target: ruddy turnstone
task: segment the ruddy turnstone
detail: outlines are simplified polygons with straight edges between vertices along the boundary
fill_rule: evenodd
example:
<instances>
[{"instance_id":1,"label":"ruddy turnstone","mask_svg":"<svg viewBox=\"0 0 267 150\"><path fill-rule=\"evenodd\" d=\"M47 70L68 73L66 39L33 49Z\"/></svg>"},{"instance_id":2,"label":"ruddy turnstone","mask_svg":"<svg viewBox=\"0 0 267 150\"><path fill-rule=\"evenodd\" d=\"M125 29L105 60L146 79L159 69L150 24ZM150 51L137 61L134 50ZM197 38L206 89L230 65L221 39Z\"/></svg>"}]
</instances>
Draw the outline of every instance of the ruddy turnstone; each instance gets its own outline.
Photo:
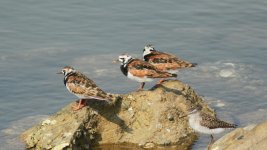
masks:
<instances>
[{"instance_id":1,"label":"ruddy turnstone","mask_svg":"<svg viewBox=\"0 0 267 150\"><path fill-rule=\"evenodd\" d=\"M90 79L80 72L75 70L73 67L67 66L66 66L59 72L56 74L63 74L64 76L64 84L70 93L71 93L75 95L80 99L78 105L74 106L73 105L73 110L78 110L86 106L86 104L85 100L90 99L104 100L110 103L112 98L112 95L105 92L101 89Z\"/></svg>"},{"instance_id":2,"label":"ruddy turnstone","mask_svg":"<svg viewBox=\"0 0 267 150\"><path fill-rule=\"evenodd\" d=\"M198 64L188 62L177 57L175 55L162 52L155 50L155 49L152 45L148 45L144 47L143 54L143 59L148 62L152 64L158 68L159 70L164 71L171 73L177 73L178 71L178 69L194 67Z\"/></svg>"},{"instance_id":3,"label":"ruddy turnstone","mask_svg":"<svg viewBox=\"0 0 267 150\"><path fill-rule=\"evenodd\" d=\"M124 54L119 56L118 61L122 62L120 68L123 74L129 78L138 82L141 82L141 84L138 90L143 90L143 88L145 84L145 82L149 82L153 81L154 78L162 78L177 77L177 75L166 72L161 71L154 66L149 63L139 59L132 58L131 56Z\"/></svg>"},{"instance_id":4,"label":"ruddy turnstone","mask_svg":"<svg viewBox=\"0 0 267 150\"><path fill-rule=\"evenodd\" d=\"M220 120L214 116L201 112L202 106L198 105L197 106L189 109L189 115L188 113L189 119L189 123L190 127L194 129L195 131L206 134L210 134L211 138L210 144L214 142L213 138L213 134L218 134L224 131L225 129L230 128L235 128L238 126L235 124L233 124L225 122L221 120Z\"/></svg>"}]
</instances>

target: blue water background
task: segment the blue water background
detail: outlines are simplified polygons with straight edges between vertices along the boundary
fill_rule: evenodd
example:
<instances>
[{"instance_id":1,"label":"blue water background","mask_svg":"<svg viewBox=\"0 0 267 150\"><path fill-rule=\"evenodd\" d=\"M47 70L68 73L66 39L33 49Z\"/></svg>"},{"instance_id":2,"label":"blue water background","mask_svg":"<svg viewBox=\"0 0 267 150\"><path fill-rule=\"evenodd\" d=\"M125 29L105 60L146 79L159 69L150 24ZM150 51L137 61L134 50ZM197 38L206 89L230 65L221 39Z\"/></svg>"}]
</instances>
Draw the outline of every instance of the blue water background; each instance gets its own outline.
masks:
<instances>
[{"instance_id":1,"label":"blue water background","mask_svg":"<svg viewBox=\"0 0 267 150\"><path fill-rule=\"evenodd\" d=\"M127 93L137 88L138 83L125 78L120 71L118 65L110 63L120 54L125 52L141 59L143 47L147 44L153 44L156 49L174 54L192 62L198 63L198 67L178 72L178 79L192 86L217 112L220 117L226 120L238 123L243 126L253 123L258 123L267 119L267 72L266 68L267 46L267 1L259 0L204 0L200 1L176 0L162 1L158 0L136 1L115 0L111 1L97 0L79 1L63 0L65 1L51 0L42 1L34 0L14 1L0 0L0 103L0 145L7 149L21 149L20 145L15 142L15 137L43 117L52 114L77 98L73 95L69 94L63 84L63 77L55 74L64 66L70 65L83 72L96 82L101 88L108 92L119 93ZM209 136L202 135L199 141L194 148L204 148ZM148 83L145 88L151 88L154 83Z\"/></svg>"}]
</instances>

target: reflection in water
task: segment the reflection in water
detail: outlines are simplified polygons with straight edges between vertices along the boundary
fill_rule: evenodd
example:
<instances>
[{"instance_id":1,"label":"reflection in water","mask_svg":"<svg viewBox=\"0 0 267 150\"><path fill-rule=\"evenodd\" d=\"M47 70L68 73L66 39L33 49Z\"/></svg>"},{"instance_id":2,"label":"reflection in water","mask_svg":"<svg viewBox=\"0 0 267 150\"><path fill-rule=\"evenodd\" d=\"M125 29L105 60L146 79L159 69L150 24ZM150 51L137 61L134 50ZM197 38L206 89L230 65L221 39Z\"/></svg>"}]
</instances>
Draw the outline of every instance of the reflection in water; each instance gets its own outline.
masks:
<instances>
[{"instance_id":1,"label":"reflection in water","mask_svg":"<svg viewBox=\"0 0 267 150\"><path fill-rule=\"evenodd\" d=\"M141 147L135 144L125 143L123 144L105 144L93 147L93 149L91 150L144 150L144 148ZM187 150L187 146L185 145L174 145L172 146L156 146L152 148L146 148L146 149L151 150Z\"/></svg>"}]
</instances>

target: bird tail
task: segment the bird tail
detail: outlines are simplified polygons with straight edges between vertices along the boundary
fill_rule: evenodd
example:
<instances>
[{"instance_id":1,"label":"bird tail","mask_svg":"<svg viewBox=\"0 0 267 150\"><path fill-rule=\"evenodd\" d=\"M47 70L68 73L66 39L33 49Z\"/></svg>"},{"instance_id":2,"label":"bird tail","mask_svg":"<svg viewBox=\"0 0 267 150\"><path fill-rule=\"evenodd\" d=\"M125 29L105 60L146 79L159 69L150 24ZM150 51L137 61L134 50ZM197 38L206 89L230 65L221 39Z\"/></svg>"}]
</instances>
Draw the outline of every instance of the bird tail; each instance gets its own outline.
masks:
<instances>
[{"instance_id":1,"label":"bird tail","mask_svg":"<svg viewBox=\"0 0 267 150\"><path fill-rule=\"evenodd\" d=\"M191 67L195 67L199 64L196 63L191 63Z\"/></svg>"},{"instance_id":2,"label":"bird tail","mask_svg":"<svg viewBox=\"0 0 267 150\"><path fill-rule=\"evenodd\" d=\"M237 128L238 125L225 122L222 124L224 124L223 127L226 128Z\"/></svg>"},{"instance_id":3,"label":"bird tail","mask_svg":"<svg viewBox=\"0 0 267 150\"><path fill-rule=\"evenodd\" d=\"M174 76L176 79L177 75L178 74L171 74L173 78Z\"/></svg>"},{"instance_id":4,"label":"bird tail","mask_svg":"<svg viewBox=\"0 0 267 150\"><path fill-rule=\"evenodd\" d=\"M236 124L230 124L231 128L237 128L239 126Z\"/></svg>"},{"instance_id":5,"label":"bird tail","mask_svg":"<svg viewBox=\"0 0 267 150\"><path fill-rule=\"evenodd\" d=\"M195 63L185 63L180 66L183 68L188 68L195 67L199 64Z\"/></svg>"}]
</instances>

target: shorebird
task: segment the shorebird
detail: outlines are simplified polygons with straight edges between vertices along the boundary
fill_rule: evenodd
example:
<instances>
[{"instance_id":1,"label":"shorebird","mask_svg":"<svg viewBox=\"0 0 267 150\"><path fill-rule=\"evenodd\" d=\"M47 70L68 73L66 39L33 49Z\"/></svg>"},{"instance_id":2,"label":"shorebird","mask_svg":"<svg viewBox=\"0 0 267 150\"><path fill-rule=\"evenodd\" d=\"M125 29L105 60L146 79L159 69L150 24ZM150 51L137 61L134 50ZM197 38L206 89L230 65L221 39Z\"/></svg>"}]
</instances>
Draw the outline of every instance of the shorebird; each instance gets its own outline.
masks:
<instances>
[{"instance_id":1,"label":"shorebird","mask_svg":"<svg viewBox=\"0 0 267 150\"><path fill-rule=\"evenodd\" d=\"M110 103L112 98L112 95L105 92L96 85L93 80L90 79L80 72L75 70L74 68L70 66L66 66L59 72L56 74L63 74L64 76L64 81L63 79L64 84L70 93L74 94L75 95L80 99L78 103L74 107L73 105L73 110L75 111L80 109L87 105L86 104L85 100L89 99L104 100Z\"/></svg>"},{"instance_id":2,"label":"shorebird","mask_svg":"<svg viewBox=\"0 0 267 150\"><path fill-rule=\"evenodd\" d=\"M175 56L175 55L162 52L155 50L155 48L151 45L146 45L143 50L143 57L144 61L146 61L157 67L159 70L164 71L171 73L177 73L179 69L186 68L194 67L198 64L194 63L191 63Z\"/></svg>"},{"instance_id":3,"label":"shorebird","mask_svg":"<svg viewBox=\"0 0 267 150\"><path fill-rule=\"evenodd\" d=\"M190 109L189 110L189 115L188 113L189 119L189 123L190 127L194 129L195 131L206 134L210 134L211 139L210 144L214 142L213 134L218 134L224 131L225 129L230 128L235 128L238 126L235 124L227 123L227 122L220 120L214 116L201 112L202 106L198 105L197 106Z\"/></svg>"},{"instance_id":4,"label":"shorebird","mask_svg":"<svg viewBox=\"0 0 267 150\"><path fill-rule=\"evenodd\" d=\"M129 78L138 82L141 82L141 84L138 90L143 90L145 83L146 82L150 82L154 80L152 79L158 78L162 78L177 77L177 75L166 72L161 71L154 66L149 63L139 59L133 58L130 56L126 54L122 54L124 55L120 55L117 61L120 61L121 63L121 64L120 68L123 74ZM157 83L160 84L161 82Z\"/></svg>"}]
</instances>

